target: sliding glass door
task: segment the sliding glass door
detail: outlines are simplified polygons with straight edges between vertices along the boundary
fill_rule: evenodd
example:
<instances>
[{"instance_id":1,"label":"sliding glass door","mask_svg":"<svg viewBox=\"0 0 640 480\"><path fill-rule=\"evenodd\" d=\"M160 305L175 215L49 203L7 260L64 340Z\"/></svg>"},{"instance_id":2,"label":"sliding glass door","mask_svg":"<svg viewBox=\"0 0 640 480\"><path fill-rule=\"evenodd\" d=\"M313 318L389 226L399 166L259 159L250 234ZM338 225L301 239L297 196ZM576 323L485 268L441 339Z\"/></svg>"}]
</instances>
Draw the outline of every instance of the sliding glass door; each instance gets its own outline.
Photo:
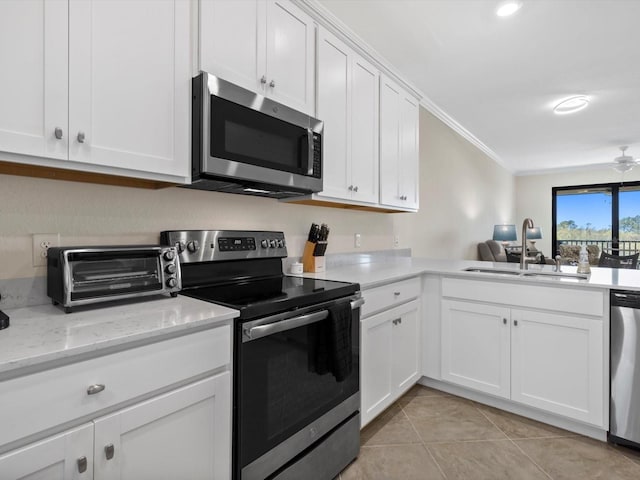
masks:
<instances>
[{"instance_id":1,"label":"sliding glass door","mask_svg":"<svg viewBox=\"0 0 640 480\"><path fill-rule=\"evenodd\" d=\"M610 184L573 187L556 187L552 189L553 212L552 229L554 255L558 252L560 244L575 245L597 245L601 251L616 255L629 255L640 251L640 182L623 184Z\"/></svg>"}]
</instances>

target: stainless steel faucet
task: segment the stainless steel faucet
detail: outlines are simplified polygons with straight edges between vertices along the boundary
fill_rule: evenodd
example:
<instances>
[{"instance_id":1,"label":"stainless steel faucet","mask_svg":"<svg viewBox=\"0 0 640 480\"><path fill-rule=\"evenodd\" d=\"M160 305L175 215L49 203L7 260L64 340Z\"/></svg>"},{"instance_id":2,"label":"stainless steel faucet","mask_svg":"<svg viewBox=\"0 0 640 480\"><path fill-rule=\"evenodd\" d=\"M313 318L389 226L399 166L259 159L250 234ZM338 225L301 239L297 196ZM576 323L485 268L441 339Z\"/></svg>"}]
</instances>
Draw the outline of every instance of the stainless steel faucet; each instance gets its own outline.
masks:
<instances>
[{"instance_id":1,"label":"stainless steel faucet","mask_svg":"<svg viewBox=\"0 0 640 480\"><path fill-rule=\"evenodd\" d=\"M522 227L521 237L522 243L520 263L520 270L528 270L528 264L526 261L526 238L527 228L533 228L534 226L533 220L530 218L525 218L523 222Z\"/></svg>"}]
</instances>

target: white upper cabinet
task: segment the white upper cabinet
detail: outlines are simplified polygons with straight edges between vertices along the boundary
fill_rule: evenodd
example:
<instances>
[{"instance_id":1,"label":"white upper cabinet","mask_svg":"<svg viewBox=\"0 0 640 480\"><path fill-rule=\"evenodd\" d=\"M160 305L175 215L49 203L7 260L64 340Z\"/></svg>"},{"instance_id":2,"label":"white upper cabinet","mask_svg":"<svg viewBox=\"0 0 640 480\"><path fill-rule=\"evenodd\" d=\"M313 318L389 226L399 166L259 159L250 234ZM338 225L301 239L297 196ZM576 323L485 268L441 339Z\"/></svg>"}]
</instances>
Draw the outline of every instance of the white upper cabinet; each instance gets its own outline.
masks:
<instances>
[{"instance_id":1,"label":"white upper cabinet","mask_svg":"<svg viewBox=\"0 0 640 480\"><path fill-rule=\"evenodd\" d=\"M190 44L190 7L188 2L135 0L119 3L106 0L70 0L69 9L69 159L73 161L174 175L187 176L189 171Z\"/></svg>"},{"instance_id":2,"label":"white upper cabinet","mask_svg":"<svg viewBox=\"0 0 640 480\"><path fill-rule=\"evenodd\" d=\"M191 3L180 0L133 0L125 2L102 0L12 1L0 1L0 63L4 66L0 79L0 150L17 155L9 157L10 161L91 172L182 182L188 180L190 168ZM43 158L64 161L46 163Z\"/></svg>"},{"instance_id":3,"label":"white upper cabinet","mask_svg":"<svg viewBox=\"0 0 640 480\"><path fill-rule=\"evenodd\" d=\"M324 121L323 144L323 190L318 196L362 202L378 203L378 71L333 35L320 27L318 37L318 118Z\"/></svg>"},{"instance_id":4,"label":"white upper cabinet","mask_svg":"<svg viewBox=\"0 0 640 480\"><path fill-rule=\"evenodd\" d=\"M409 210L417 210L419 205L418 189L419 173L418 143L419 127L419 114L418 103L415 99L387 77L381 75L380 112L380 203L386 205Z\"/></svg>"},{"instance_id":5,"label":"white upper cabinet","mask_svg":"<svg viewBox=\"0 0 640 480\"><path fill-rule=\"evenodd\" d=\"M66 1L25 0L2 0L0 4L0 63L2 70L0 77L0 150L7 152L66 160L68 135L67 121L68 57L68 5Z\"/></svg>"},{"instance_id":6,"label":"white upper cabinet","mask_svg":"<svg viewBox=\"0 0 640 480\"><path fill-rule=\"evenodd\" d=\"M200 69L211 73L250 90L267 96L292 108L313 115L315 110L315 69L315 22L292 3L286 0L200 0Z\"/></svg>"}]
</instances>

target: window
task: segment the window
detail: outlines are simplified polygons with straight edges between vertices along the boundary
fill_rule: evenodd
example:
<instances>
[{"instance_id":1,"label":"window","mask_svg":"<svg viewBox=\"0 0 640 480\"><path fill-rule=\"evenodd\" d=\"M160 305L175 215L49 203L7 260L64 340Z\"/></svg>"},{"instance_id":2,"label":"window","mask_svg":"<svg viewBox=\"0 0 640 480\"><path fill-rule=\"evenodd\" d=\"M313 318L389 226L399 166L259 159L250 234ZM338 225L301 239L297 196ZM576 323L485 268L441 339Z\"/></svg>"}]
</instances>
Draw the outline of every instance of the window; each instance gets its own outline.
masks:
<instances>
[{"instance_id":1,"label":"window","mask_svg":"<svg viewBox=\"0 0 640 480\"><path fill-rule=\"evenodd\" d=\"M565 187L556 187L552 189L552 207L553 211L552 230L554 252L558 252L560 244L577 245L596 245L603 251L617 255L629 255L640 251L640 182L596 185Z\"/></svg>"}]
</instances>

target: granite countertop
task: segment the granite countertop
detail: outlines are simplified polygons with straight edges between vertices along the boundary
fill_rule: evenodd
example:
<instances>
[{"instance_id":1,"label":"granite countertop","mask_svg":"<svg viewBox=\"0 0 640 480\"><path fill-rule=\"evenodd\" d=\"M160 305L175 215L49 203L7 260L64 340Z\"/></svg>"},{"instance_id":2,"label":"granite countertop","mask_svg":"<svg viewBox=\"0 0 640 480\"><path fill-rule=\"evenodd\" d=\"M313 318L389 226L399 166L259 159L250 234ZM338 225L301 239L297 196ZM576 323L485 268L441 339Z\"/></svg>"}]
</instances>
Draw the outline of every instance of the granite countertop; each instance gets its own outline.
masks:
<instances>
[{"instance_id":1,"label":"granite countertop","mask_svg":"<svg viewBox=\"0 0 640 480\"><path fill-rule=\"evenodd\" d=\"M9 328L0 331L0 377L8 372L26 368L47 367L47 363L94 352L129 343L151 341L155 338L186 332L190 329L212 327L237 317L239 311L180 295L176 297L159 297L142 301L120 302L92 307L79 308L73 313L65 314L63 310L50 304L7 310L11 324Z\"/></svg>"},{"instance_id":2,"label":"granite countertop","mask_svg":"<svg viewBox=\"0 0 640 480\"><path fill-rule=\"evenodd\" d=\"M387 283L401 280L423 274L435 274L489 280L560 286L630 290L640 291L640 270L618 269L591 267L591 273L586 280L574 278L546 276L523 276L465 271L463 269L477 267L519 271L519 264L512 263L457 260L440 260L410 257L383 262L363 263L330 268L324 273L303 273L301 276L331 280L357 282L363 290ZM553 273L553 265L529 265L529 272ZM562 273L576 274L577 267L562 265Z\"/></svg>"}]
</instances>

